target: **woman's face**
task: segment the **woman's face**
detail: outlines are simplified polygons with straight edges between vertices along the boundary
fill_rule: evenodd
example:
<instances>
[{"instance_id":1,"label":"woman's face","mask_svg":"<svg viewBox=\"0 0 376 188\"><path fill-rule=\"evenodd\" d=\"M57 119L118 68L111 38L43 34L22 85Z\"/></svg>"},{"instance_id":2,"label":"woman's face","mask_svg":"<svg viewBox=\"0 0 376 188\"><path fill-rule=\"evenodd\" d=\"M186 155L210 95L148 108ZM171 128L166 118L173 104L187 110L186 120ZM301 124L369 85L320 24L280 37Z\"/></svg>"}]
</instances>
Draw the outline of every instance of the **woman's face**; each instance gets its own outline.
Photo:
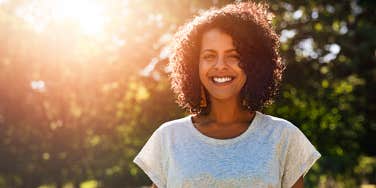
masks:
<instances>
[{"instance_id":1,"label":"woman's face","mask_svg":"<svg viewBox=\"0 0 376 188\"><path fill-rule=\"evenodd\" d=\"M212 99L223 100L234 98L238 98L240 96L240 92L246 81L246 75L243 70L239 67L240 57L233 44L232 37L218 29L214 28L204 33L201 40L201 45L199 61L199 72L200 80L203 85L208 91Z\"/></svg>"}]
</instances>

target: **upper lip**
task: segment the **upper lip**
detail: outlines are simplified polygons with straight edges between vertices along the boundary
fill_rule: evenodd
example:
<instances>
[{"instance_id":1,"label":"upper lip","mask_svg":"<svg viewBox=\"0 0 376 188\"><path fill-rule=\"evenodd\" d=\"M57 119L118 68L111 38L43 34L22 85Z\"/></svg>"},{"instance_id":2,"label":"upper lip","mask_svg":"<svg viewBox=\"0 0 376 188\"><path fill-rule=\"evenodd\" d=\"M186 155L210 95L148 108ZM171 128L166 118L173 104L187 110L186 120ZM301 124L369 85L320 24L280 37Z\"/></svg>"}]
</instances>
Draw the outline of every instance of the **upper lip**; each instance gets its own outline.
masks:
<instances>
[{"instance_id":1,"label":"upper lip","mask_svg":"<svg viewBox=\"0 0 376 188\"><path fill-rule=\"evenodd\" d=\"M212 75L208 77L210 78L219 77L219 78L228 77L235 78L235 76L231 75Z\"/></svg>"},{"instance_id":2,"label":"upper lip","mask_svg":"<svg viewBox=\"0 0 376 188\"><path fill-rule=\"evenodd\" d=\"M209 77L237 77L235 75L227 73L211 73L213 74L208 74Z\"/></svg>"}]
</instances>

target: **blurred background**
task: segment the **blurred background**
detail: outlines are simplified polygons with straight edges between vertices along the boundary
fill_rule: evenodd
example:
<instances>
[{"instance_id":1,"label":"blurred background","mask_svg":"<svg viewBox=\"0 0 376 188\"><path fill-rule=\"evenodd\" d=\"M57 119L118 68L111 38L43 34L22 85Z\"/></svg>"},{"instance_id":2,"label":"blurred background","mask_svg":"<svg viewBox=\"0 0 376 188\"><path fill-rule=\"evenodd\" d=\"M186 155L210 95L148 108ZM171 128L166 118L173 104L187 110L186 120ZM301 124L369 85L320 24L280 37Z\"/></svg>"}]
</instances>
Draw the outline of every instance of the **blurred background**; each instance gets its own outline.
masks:
<instances>
[{"instance_id":1,"label":"blurred background","mask_svg":"<svg viewBox=\"0 0 376 188\"><path fill-rule=\"evenodd\" d=\"M0 187L9 188L27 187L50 188L95 188L140 187L152 184L147 177L132 161L135 156L154 130L163 122L186 115L175 103L169 84L167 64L169 53L167 45L177 28L198 13L210 7L221 7L234 1L214 0L203 1L197 0L21 0L0 0ZM376 2L369 0L328 0L324 1L304 0L270 0L270 9L276 15L273 24L280 35L282 55L287 66L280 93L273 105L266 108L263 112L287 119L300 128L320 152L322 156L305 177L305 187L375 187L376 179Z\"/></svg>"}]
</instances>

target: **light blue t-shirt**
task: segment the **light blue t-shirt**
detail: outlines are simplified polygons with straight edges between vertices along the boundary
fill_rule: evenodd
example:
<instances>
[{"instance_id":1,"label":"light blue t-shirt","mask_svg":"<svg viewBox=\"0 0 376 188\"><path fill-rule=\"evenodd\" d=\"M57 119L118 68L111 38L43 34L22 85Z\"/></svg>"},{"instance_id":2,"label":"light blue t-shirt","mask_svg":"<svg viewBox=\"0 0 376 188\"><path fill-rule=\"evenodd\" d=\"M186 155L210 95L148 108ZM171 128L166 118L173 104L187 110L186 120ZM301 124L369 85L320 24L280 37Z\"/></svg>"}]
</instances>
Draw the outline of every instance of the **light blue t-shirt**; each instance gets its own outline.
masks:
<instances>
[{"instance_id":1,"label":"light blue t-shirt","mask_svg":"<svg viewBox=\"0 0 376 188\"><path fill-rule=\"evenodd\" d=\"M290 187L297 181L300 176L305 175L315 162L321 155L310 142L307 138L296 126L285 120L261 113L257 111L254 119L247 130L237 137L229 139L217 139L209 137L203 134L194 127L190 116L165 123L155 131L134 160L134 161L149 177L159 188L169 187L176 188L227 187L232 188L236 187L277 188L281 187L285 188Z\"/></svg>"}]
</instances>

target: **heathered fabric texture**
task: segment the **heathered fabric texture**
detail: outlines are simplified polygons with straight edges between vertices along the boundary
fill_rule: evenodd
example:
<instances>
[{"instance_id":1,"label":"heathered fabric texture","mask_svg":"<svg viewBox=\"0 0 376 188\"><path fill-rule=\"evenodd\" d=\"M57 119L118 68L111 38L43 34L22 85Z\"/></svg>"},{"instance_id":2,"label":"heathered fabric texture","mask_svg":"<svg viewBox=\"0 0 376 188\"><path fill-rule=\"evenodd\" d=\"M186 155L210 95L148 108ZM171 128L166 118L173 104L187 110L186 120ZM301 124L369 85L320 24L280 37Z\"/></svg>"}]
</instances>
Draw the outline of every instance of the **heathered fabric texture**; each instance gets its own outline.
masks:
<instances>
[{"instance_id":1,"label":"heathered fabric texture","mask_svg":"<svg viewBox=\"0 0 376 188\"><path fill-rule=\"evenodd\" d=\"M294 125L286 120L261 113L257 111L254 119L247 130L239 136L229 139L217 139L209 137L203 134L196 129L193 124L190 116L165 123L154 132L135 159L134 161L149 177L159 188L178 188L183 187L187 188L216 187L237 187L276 188L281 187L285 188L290 187L297 181L300 176L305 176L308 171L321 155L310 142L304 134Z\"/></svg>"}]
</instances>

